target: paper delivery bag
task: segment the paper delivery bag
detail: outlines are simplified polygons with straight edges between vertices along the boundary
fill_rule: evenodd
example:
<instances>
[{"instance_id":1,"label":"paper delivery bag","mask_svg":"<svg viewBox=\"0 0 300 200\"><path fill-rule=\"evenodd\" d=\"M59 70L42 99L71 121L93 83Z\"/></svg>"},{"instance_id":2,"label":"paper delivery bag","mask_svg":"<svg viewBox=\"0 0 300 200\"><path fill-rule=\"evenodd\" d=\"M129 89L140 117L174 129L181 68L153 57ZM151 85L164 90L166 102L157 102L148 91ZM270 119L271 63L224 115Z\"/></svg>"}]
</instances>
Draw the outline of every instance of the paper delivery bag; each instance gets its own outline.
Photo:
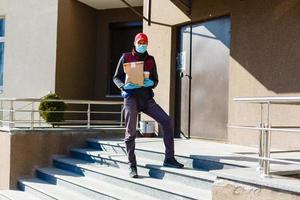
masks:
<instances>
[{"instance_id":1,"label":"paper delivery bag","mask_svg":"<svg viewBox=\"0 0 300 200\"><path fill-rule=\"evenodd\" d=\"M124 63L123 65L124 71L126 74L125 84L128 83L136 84L142 86L144 85L144 69L143 71L144 62L140 61L141 62L136 62Z\"/></svg>"}]
</instances>

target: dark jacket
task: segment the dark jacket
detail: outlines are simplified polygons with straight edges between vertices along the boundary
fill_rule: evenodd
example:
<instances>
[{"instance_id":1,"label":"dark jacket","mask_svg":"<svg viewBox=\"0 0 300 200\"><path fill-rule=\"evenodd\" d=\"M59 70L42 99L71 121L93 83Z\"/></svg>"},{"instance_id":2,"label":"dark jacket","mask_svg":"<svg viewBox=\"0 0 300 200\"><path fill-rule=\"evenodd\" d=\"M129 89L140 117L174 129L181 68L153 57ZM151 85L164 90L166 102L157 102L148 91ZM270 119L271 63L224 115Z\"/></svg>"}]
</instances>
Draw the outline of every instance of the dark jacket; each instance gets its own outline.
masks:
<instances>
[{"instance_id":1,"label":"dark jacket","mask_svg":"<svg viewBox=\"0 0 300 200\"><path fill-rule=\"evenodd\" d=\"M132 95L136 96L139 100L140 104L142 104L148 99L153 98L154 94L152 89L156 87L159 81L158 78L157 70L155 61L153 56L149 55L146 51L144 54L137 53L133 48L133 51L128 53L124 53L121 57L118 64L113 80L117 87L121 89L122 90L124 90L123 86L125 85L125 81L126 75L123 69L123 64L132 62L143 61L144 63L144 71L148 71L151 73L150 74L149 78L154 82L154 86L145 88L146 87L142 87L137 89L129 90L131 91L127 90L125 91L128 92Z\"/></svg>"}]
</instances>

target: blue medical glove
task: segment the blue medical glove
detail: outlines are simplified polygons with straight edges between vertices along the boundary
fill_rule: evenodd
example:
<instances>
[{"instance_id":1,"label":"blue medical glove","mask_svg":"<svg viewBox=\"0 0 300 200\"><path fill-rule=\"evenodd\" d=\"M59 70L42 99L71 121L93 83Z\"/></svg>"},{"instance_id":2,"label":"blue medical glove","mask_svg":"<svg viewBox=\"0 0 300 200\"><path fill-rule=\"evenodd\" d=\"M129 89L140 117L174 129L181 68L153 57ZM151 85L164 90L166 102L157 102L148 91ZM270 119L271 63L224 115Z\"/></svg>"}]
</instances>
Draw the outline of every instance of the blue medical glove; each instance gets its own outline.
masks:
<instances>
[{"instance_id":1,"label":"blue medical glove","mask_svg":"<svg viewBox=\"0 0 300 200\"><path fill-rule=\"evenodd\" d=\"M129 83L127 83L122 87L126 90L130 90L134 89L141 88L141 86L135 84Z\"/></svg>"},{"instance_id":2,"label":"blue medical glove","mask_svg":"<svg viewBox=\"0 0 300 200\"><path fill-rule=\"evenodd\" d=\"M123 98L127 98L132 95L131 94L130 92L126 90L122 90L121 95Z\"/></svg>"},{"instance_id":3,"label":"blue medical glove","mask_svg":"<svg viewBox=\"0 0 300 200\"><path fill-rule=\"evenodd\" d=\"M150 79L149 78L145 78L144 81L144 87L149 87L154 86L154 82Z\"/></svg>"}]
</instances>

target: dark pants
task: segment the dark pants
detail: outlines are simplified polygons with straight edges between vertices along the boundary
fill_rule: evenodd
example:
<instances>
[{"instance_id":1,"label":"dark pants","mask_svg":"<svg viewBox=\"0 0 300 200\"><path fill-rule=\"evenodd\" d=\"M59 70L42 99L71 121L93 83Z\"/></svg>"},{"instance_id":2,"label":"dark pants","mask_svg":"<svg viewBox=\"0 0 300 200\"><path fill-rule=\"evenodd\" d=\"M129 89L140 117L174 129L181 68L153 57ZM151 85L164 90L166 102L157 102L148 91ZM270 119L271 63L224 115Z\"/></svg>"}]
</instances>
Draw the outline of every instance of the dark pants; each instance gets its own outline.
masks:
<instances>
[{"instance_id":1,"label":"dark pants","mask_svg":"<svg viewBox=\"0 0 300 200\"><path fill-rule=\"evenodd\" d=\"M170 117L166 113L155 101L153 97L145 102L142 112L148 115L158 122L163 128L163 139L165 147L165 158L169 158L174 156L174 132ZM124 100L125 112L125 127L126 125L125 141L127 153L128 154L129 166L136 166L136 157L134 152L135 148L136 129L138 112L139 112L137 97L131 96Z\"/></svg>"}]
</instances>

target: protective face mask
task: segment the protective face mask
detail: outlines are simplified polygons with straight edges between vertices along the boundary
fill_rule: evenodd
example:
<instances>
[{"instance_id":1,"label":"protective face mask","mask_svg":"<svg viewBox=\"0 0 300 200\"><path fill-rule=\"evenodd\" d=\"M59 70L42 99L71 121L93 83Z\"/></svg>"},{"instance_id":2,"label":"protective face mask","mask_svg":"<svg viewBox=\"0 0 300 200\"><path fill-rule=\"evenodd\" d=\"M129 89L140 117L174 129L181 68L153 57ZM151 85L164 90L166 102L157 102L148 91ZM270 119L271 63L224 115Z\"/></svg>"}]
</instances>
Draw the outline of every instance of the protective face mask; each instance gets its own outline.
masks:
<instances>
[{"instance_id":1,"label":"protective face mask","mask_svg":"<svg viewBox=\"0 0 300 200\"><path fill-rule=\"evenodd\" d=\"M147 46L149 45L136 45L136 51L139 53L145 53L147 50Z\"/></svg>"}]
</instances>

